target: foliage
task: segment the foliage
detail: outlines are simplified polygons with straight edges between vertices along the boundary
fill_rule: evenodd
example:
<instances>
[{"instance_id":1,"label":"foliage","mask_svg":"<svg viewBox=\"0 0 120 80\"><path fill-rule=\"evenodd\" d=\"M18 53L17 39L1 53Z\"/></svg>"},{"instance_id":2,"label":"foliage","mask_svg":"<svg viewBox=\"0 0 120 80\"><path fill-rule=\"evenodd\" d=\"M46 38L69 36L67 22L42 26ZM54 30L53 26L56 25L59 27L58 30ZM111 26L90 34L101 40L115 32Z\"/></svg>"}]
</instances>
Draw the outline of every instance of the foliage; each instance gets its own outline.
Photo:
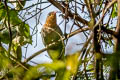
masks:
<instances>
[{"instance_id":1,"label":"foliage","mask_svg":"<svg viewBox=\"0 0 120 80\"><path fill-rule=\"evenodd\" d=\"M120 33L120 8L119 10L120 4L120 0L58 0L46 0L48 1L42 0L37 0L36 3L34 1L30 0L3 0L5 1L0 1L0 80L40 80L38 79L47 80L53 79L58 80L94 80L92 79L101 80L115 80L120 79L120 58L119 60L120 52L120 37L119 39ZM29 46L29 44L33 44L32 38L35 34L37 36L38 27L41 23L42 19L41 20L41 15L45 15L44 11L50 10L48 9L52 6L53 9L53 6L57 8L59 16L56 17L63 17L59 19L62 21L59 25L63 24L64 30L64 36L61 37L63 38L57 41L59 41L63 40L67 43L71 37L75 35L76 36L81 38L83 37L78 34L82 32L86 39L83 44L77 44L79 45L77 46L82 47L82 48L75 52L69 52L69 48L68 50L69 54L64 54L65 58L64 60L55 60L51 62L46 62L33 65L29 64L33 58L34 58L40 54L47 50L53 45L57 42L50 43L52 44L47 45L47 47L33 54L31 53L30 57L24 59L23 57L23 53L22 48L26 46ZM29 22L31 18L35 22L35 26L31 26ZM32 4L28 5L26 5L30 2L32 2ZM80 42L78 43L81 43L81 40L77 40ZM72 46L71 50L74 47L76 46ZM70 27L70 32L69 30Z\"/></svg>"}]
</instances>

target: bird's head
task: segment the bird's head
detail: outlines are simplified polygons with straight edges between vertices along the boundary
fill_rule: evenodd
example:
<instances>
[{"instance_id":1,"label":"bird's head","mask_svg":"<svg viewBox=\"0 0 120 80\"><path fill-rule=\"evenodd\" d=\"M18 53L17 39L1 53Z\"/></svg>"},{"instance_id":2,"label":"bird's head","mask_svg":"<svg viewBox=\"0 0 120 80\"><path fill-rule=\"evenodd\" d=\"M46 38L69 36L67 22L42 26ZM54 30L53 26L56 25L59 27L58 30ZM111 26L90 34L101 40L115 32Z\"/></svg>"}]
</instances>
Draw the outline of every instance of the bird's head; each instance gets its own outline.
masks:
<instances>
[{"instance_id":1,"label":"bird's head","mask_svg":"<svg viewBox=\"0 0 120 80\"><path fill-rule=\"evenodd\" d=\"M56 17L56 12L54 11L52 12L50 12L47 17L46 22L45 24L48 25L56 25L57 24Z\"/></svg>"},{"instance_id":2,"label":"bird's head","mask_svg":"<svg viewBox=\"0 0 120 80\"><path fill-rule=\"evenodd\" d=\"M48 17L53 16L55 17L56 15L56 11L53 11L49 13L48 16Z\"/></svg>"}]
</instances>

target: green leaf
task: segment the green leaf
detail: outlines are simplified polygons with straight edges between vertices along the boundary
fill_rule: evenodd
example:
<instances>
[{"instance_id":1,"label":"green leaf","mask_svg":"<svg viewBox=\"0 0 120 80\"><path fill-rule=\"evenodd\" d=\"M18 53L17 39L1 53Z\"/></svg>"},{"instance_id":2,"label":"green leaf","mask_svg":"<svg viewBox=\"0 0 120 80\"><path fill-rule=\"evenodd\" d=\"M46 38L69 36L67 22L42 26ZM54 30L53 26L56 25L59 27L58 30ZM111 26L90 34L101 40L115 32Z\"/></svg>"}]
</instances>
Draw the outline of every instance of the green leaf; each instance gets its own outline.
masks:
<instances>
[{"instance_id":1,"label":"green leaf","mask_svg":"<svg viewBox=\"0 0 120 80\"><path fill-rule=\"evenodd\" d=\"M41 75L46 74L50 74L54 71L57 72L55 71L59 72L60 71L61 72L64 68L65 70L65 63L61 61L57 61L50 63L46 63L40 64L34 67L31 67L31 68L26 74L24 78L24 80L32 80L36 78Z\"/></svg>"},{"instance_id":2,"label":"green leaf","mask_svg":"<svg viewBox=\"0 0 120 80\"><path fill-rule=\"evenodd\" d=\"M0 40L4 43L8 44L10 42L9 31L8 29L2 29L4 30L0 31ZM11 30L12 34L12 38L15 38L17 33L17 30L13 28Z\"/></svg>"},{"instance_id":3,"label":"green leaf","mask_svg":"<svg viewBox=\"0 0 120 80\"><path fill-rule=\"evenodd\" d=\"M21 33L21 34L27 38L31 36L30 35L29 25L24 23L21 23L20 27L19 25L19 29Z\"/></svg>"},{"instance_id":4,"label":"green leaf","mask_svg":"<svg viewBox=\"0 0 120 80\"><path fill-rule=\"evenodd\" d=\"M6 15L6 11L4 7L3 3L0 3L0 22Z\"/></svg>"},{"instance_id":5,"label":"green leaf","mask_svg":"<svg viewBox=\"0 0 120 80\"><path fill-rule=\"evenodd\" d=\"M27 71L23 79L24 80L36 80L34 79L38 77L42 74L39 72L39 67L37 66L33 67L31 67L29 71Z\"/></svg>"},{"instance_id":6,"label":"green leaf","mask_svg":"<svg viewBox=\"0 0 120 80\"><path fill-rule=\"evenodd\" d=\"M12 79L13 78L12 80L19 80L20 77L21 79L22 80L23 77L21 76L24 76L24 72L25 72L23 68L22 67L18 67L13 69L12 68L11 74L13 75Z\"/></svg>"},{"instance_id":7,"label":"green leaf","mask_svg":"<svg viewBox=\"0 0 120 80\"><path fill-rule=\"evenodd\" d=\"M72 74L76 74L78 66L79 60L78 61L79 55L79 53L75 53L71 55L68 55L66 61L66 65L67 71L68 69L71 73Z\"/></svg>"},{"instance_id":8,"label":"green leaf","mask_svg":"<svg viewBox=\"0 0 120 80\"><path fill-rule=\"evenodd\" d=\"M65 68L65 63L61 61L55 61L51 63L40 64L40 66L45 66L43 67L49 68L56 71L62 68L62 69Z\"/></svg>"},{"instance_id":9,"label":"green leaf","mask_svg":"<svg viewBox=\"0 0 120 80\"><path fill-rule=\"evenodd\" d=\"M17 60L20 61L22 60L22 51L21 46L17 46L16 55L17 53Z\"/></svg>"},{"instance_id":10,"label":"green leaf","mask_svg":"<svg viewBox=\"0 0 120 80\"><path fill-rule=\"evenodd\" d=\"M6 54L5 49L3 47L2 48L4 51L2 51L2 54L0 53L0 58L1 58L0 61L1 64L0 64L0 68L7 69L10 68L12 65L11 62L5 54ZM0 69L1 71L2 69ZM1 48L1 47L0 47ZM1 51L0 52L1 52Z\"/></svg>"},{"instance_id":11,"label":"green leaf","mask_svg":"<svg viewBox=\"0 0 120 80\"><path fill-rule=\"evenodd\" d=\"M29 27L30 29L29 25L22 21L18 16L18 11L12 10L14 9L10 10L9 8L9 10L10 24L12 32L12 38L14 39L16 37L16 33L19 35L17 36L21 36L20 41L19 41L21 45L25 45L26 43L30 43L31 45L32 41L32 37L30 35L30 31ZM9 38L9 30L7 28L4 27L8 25L6 23L6 25L2 22L0 26L0 30L1 29L5 28L4 30L0 31L0 40L5 43L8 44L10 39ZM6 11L5 9L1 9L0 12L0 20L3 20L1 19L5 18L7 19L5 19L7 23L8 21L7 22L8 18L9 17L5 17Z\"/></svg>"},{"instance_id":12,"label":"green leaf","mask_svg":"<svg viewBox=\"0 0 120 80\"><path fill-rule=\"evenodd\" d=\"M67 70L64 72L63 79L64 80L70 80L71 74L71 72Z\"/></svg>"},{"instance_id":13,"label":"green leaf","mask_svg":"<svg viewBox=\"0 0 120 80\"><path fill-rule=\"evenodd\" d=\"M110 46L114 45L113 44L111 40L108 41L109 45Z\"/></svg>"},{"instance_id":14,"label":"green leaf","mask_svg":"<svg viewBox=\"0 0 120 80\"><path fill-rule=\"evenodd\" d=\"M16 25L18 28L18 30L21 35L26 37L26 38L30 37L30 32L29 25L24 22L18 17L18 13L14 10L10 10L10 19L11 25L14 25L12 26Z\"/></svg>"},{"instance_id":15,"label":"green leaf","mask_svg":"<svg viewBox=\"0 0 120 80\"><path fill-rule=\"evenodd\" d=\"M14 25L20 26L18 25L22 23L22 21L18 16L18 12L14 10L9 10L10 21L11 25L15 26Z\"/></svg>"},{"instance_id":16,"label":"green leaf","mask_svg":"<svg viewBox=\"0 0 120 80\"><path fill-rule=\"evenodd\" d=\"M87 66L87 70L91 70L91 72L94 72L94 64L90 64Z\"/></svg>"},{"instance_id":17,"label":"green leaf","mask_svg":"<svg viewBox=\"0 0 120 80\"><path fill-rule=\"evenodd\" d=\"M34 67L31 67L31 68L26 74L24 78L24 80L32 80L36 78L41 75L46 74L50 74L54 71L58 71L64 68L65 68L65 66L64 62L60 61L54 61L56 62L48 63L40 64ZM41 70L41 68L42 68L42 69ZM43 69L45 70L42 70Z\"/></svg>"},{"instance_id":18,"label":"green leaf","mask_svg":"<svg viewBox=\"0 0 120 80\"><path fill-rule=\"evenodd\" d=\"M114 4L112 15L112 19L113 18L117 17L117 4Z\"/></svg>"},{"instance_id":19,"label":"green leaf","mask_svg":"<svg viewBox=\"0 0 120 80\"><path fill-rule=\"evenodd\" d=\"M21 46L18 45L20 44L14 44L13 42L12 49L12 55L19 61L23 60L22 59L22 53Z\"/></svg>"},{"instance_id":20,"label":"green leaf","mask_svg":"<svg viewBox=\"0 0 120 80\"><path fill-rule=\"evenodd\" d=\"M14 10L10 10L10 19L11 25L12 25L18 29L17 32L18 30L19 36L21 36L22 41L21 39L22 42L19 44L25 45L26 43L30 43L31 45L32 41L32 37L30 35L30 29L29 25L24 22L18 17L18 13Z\"/></svg>"}]
</instances>

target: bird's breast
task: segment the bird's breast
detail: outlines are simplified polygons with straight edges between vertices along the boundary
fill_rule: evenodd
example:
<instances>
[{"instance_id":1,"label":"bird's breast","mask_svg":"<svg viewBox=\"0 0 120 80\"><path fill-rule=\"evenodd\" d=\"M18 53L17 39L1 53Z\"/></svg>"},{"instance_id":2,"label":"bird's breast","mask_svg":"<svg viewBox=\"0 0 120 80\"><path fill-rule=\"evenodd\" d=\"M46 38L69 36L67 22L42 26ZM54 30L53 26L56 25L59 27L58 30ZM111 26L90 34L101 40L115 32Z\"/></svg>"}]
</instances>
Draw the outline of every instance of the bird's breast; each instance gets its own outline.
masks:
<instances>
[{"instance_id":1,"label":"bird's breast","mask_svg":"<svg viewBox=\"0 0 120 80\"><path fill-rule=\"evenodd\" d=\"M43 39L43 41L45 44L46 45L50 44L50 43L58 41L61 37L62 36L61 33L58 32L56 28L43 27L42 30L41 34Z\"/></svg>"}]
</instances>

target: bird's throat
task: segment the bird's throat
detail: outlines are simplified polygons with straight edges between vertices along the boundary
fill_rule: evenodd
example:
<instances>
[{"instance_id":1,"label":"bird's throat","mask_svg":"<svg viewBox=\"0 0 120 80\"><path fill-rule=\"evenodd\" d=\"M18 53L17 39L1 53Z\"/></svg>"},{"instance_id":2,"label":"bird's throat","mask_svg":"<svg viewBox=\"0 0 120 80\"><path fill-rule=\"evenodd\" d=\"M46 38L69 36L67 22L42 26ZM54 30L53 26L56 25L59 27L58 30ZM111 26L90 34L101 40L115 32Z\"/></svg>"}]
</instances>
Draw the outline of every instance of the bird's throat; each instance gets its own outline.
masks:
<instances>
[{"instance_id":1,"label":"bird's throat","mask_svg":"<svg viewBox=\"0 0 120 80\"><path fill-rule=\"evenodd\" d=\"M56 23L51 21L51 24L50 22L46 22L44 25L44 27L48 27L52 28L56 26L57 24Z\"/></svg>"},{"instance_id":2,"label":"bird's throat","mask_svg":"<svg viewBox=\"0 0 120 80\"><path fill-rule=\"evenodd\" d=\"M51 27L51 28L57 25L56 17L55 16L51 16L47 18L45 23L44 27Z\"/></svg>"}]
</instances>

